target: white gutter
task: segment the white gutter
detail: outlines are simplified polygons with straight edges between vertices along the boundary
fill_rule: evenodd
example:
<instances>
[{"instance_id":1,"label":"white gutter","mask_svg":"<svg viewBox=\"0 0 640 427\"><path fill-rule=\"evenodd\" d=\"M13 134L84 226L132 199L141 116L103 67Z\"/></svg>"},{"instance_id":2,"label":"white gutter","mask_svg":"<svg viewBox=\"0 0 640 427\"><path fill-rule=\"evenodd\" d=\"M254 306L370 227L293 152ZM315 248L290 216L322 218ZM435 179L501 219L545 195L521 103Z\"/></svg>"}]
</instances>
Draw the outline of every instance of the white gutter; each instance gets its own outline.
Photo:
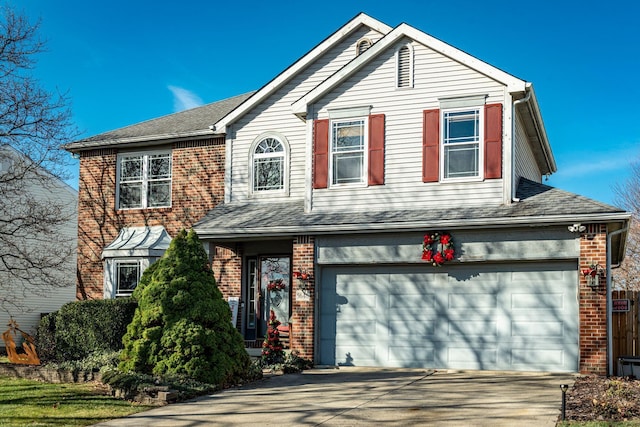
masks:
<instances>
[{"instance_id":1,"label":"white gutter","mask_svg":"<svg viewBox=\"0 0 640 427\"><path fill-rule=\"evenodd\" d=\"M607 234L606 261L606 318L607 342L608 376L613 375L613 347L612 324L612 304L611 273L611 237L628 231L629 227L628 225L620 230L617 230Z\"/></svg>"},{"instance_id":2,"label":"white gutter","mask_svg":"<svg viewBox=\"0 0 640 427\"><path fill-rule=\"evenodd\" d=\"M511 120L512 124L511 135L511 201L515 202L519 202L519 199L516 198L517 185L515 181L515 159L516 145L515 141L516 123L516 105L522 103L528 102L531 96L531 92L527 86L525 89L526 95L524 98L517 100L512 103L512 116Z\"/></svg>"}]
</instances>

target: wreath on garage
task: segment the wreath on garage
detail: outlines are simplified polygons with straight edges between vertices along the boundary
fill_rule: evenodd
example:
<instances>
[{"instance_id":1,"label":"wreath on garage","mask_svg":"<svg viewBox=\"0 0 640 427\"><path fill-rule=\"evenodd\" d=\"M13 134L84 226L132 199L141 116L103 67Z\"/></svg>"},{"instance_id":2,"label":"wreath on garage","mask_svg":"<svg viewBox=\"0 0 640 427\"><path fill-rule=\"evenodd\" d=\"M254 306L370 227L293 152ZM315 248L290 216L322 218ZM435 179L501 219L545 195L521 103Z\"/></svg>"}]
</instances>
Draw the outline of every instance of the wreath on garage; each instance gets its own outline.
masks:
<instances>
[{"instance_id":1,"label":"wreath on garage","mask_svg":"<svg viewBox=\"0 0 640 427\"><path fill-rule=\"evenodd\" d=\"M453 245L453 239L450 233L446 232L434 232L425 234L423 242L423 247L422 260L430 262L435 266L442 266L445 262L453 260L455 257L455 251Z\"/></svg>"}]
</instances>

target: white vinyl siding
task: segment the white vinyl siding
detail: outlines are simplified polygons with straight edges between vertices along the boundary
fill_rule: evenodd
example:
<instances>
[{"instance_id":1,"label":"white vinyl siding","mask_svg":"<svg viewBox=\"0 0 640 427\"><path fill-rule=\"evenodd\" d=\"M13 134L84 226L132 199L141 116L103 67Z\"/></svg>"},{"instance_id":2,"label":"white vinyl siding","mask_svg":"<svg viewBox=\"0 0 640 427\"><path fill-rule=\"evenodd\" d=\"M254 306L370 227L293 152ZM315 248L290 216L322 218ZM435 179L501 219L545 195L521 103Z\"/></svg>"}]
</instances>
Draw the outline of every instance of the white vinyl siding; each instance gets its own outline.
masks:
<instances>
[{"instance_id":1,"label":"white vinyl siding","mask_svg":"<svg viewBox=\"0 0 640 427\"><path fill-rule=\"evenodd\" d=\"M24 311L8 305L6 310L0 310L0 326L4 332L11 316L16 321L21 329L34 336L40 320L41 314L51 313L58 310L62 305L76 300L76 279L77 256L76 251L78 235L78 223L77 219L78 197L77 191L58 179L53 178L44 185L39 177L34 180L26 179L22 191L31 199L50 206L61 206L60 217L67 219L45 239L38 233L20 240L23 247L17 248L0 247L0 250L7 250L14 251L19 250L41 254L52 258L51 263L57 254L70 251L72 255L66 259L57 271L49 271L52 280L57 286L35 287L5 272L0 271L0 281L9 286L3 286L3 297L20 305L24 305ZM12 163L7 161L6 166Z\"/></svg>"},{"instance_id":2,"label":"white vinyl siding","mask_svg":"<svg viewBox=\"0 0 640 427\"><path fill-rule=\"evenodd\" d=\"M515 145L515 184L517 186L518 178L523 177L536 182L541 182L541 172L537 165L535 158L527 139L523 125L520 119L520 115L516 113L516 118Z\"/></svg>"},{"instance_id":3,"label":"white vinyl siding","mask_svg":"<svg viewBox=\"0 0 640 427\"><path fill-rule=\"evenodd\" d=\"M232 126L235 136L231 142L231 161L230 192L228 196L232 202L243 201L250 197L248 180L250 173L248 162L252 142L259 135L266 132L276 132L286 137L290 148L289 192L260 199L264 202L280 202L292 199L302 199L305 194L306 145L307 125L291 113L291 104L353 59L358 40L366 38L374 43L382 37L380 33L362 28L337 45L265 100L262 104L248 113Z\"/></svg>"},{"instance_id":4,"label":"white vinyl siding","mask_svg":"<svg viewBox=\"0 0 640 427\"><path fill-rule=\"evenodd\" d=\"M414 43L414 89L410 91L398 91L392 83L396 77L396 46L384 52L327 95L314 106L319 118L327 118L327 109L347 108L356 105L373 105L372 114L385 113L385 185L346 189L314 190L312 204L314 212L331 211L337 206L349 206L350 210L368 211L378 206L382 209L421 209L434 207L496 205L503 202L503 180L499 179L469 182L422 183L422 152L423 110L440 108L439 99L457 97L486 96L486 104L504 102L504 86L418 43ZM398 45L406 44L408 40L401 40Z\"/></svg>"}]
</instances>

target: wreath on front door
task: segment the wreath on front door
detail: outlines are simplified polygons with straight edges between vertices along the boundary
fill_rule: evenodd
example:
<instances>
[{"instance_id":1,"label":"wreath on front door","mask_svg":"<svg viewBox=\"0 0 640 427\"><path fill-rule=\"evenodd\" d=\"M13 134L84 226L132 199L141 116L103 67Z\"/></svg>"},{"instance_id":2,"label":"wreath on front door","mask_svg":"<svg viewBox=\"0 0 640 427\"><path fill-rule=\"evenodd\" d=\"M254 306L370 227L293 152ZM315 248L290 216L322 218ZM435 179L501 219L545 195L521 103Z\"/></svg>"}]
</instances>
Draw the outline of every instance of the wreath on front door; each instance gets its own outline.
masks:
<instances>
[{"instance_id":1,"label":"wreath on front door","mask_svg":"<svg viewBox=\"0 0 640 427\"><path fill-rule=\"evenodd\" d=\"M453 260L455 257L455 251L453 245L453 239L450 233L446 232L436 232L432 233L429 233L424 236L423 247L422 260L430 262L435 266L442 266L445 262Z\"/></svg>"}]
</instances>

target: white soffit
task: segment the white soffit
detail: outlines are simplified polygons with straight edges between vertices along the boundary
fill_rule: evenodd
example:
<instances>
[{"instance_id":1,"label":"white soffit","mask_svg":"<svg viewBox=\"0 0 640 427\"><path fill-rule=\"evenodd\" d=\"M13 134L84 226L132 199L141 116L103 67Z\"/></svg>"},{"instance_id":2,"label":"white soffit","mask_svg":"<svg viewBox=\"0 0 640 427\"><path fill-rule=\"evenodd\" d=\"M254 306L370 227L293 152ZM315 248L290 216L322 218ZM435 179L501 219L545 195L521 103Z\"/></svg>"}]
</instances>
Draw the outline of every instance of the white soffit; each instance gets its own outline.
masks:
<instances>
[{"instance_id":1,"label":"white soffit","mask_svg":"<svg viewBox=\"0 0 640 427\"><path fill-rule=\"evenodd\" d=\"M147 257L157 257L162 256L168 247L172 239L163 226L144 226L140 227L126 227L122 229L116 239L104 248L101 258L130 257L134 256Z\"/></svg>"}]
</instances>

